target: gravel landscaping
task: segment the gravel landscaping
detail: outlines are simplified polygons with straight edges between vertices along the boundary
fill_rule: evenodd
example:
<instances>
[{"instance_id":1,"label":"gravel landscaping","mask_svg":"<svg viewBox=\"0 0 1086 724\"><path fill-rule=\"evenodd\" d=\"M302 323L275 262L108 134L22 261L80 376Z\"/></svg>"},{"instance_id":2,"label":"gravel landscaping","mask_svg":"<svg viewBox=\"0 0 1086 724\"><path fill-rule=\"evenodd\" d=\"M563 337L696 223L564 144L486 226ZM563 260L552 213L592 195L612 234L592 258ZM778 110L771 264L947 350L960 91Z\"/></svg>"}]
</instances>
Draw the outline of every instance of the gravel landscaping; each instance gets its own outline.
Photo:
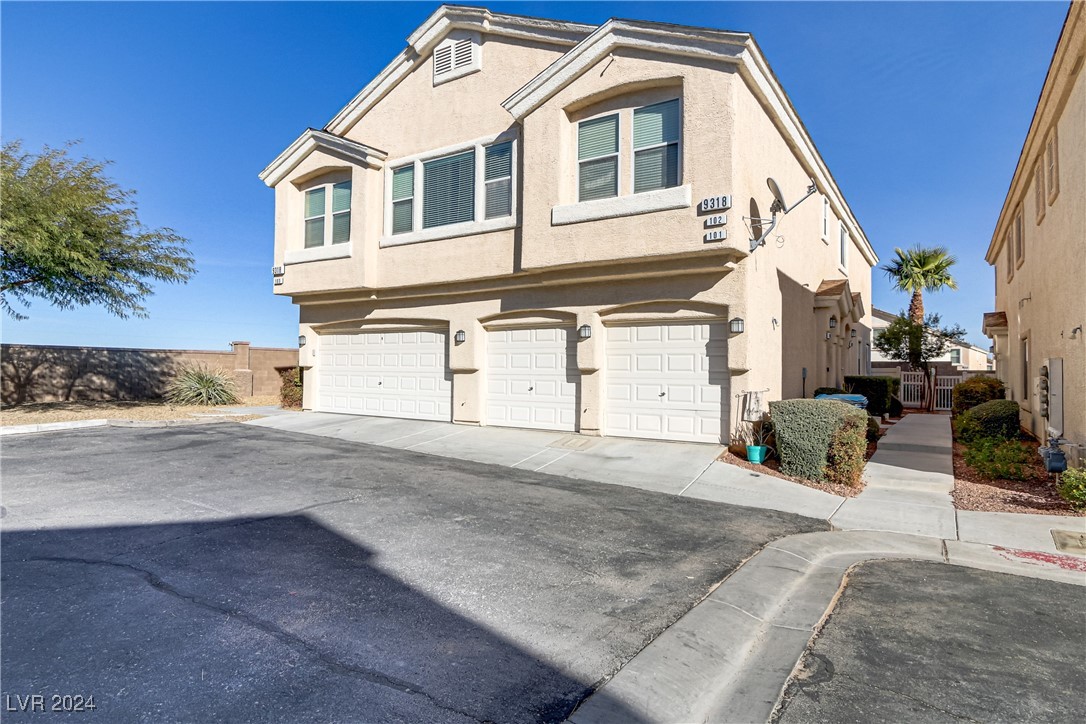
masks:
<instances>
[{"instance_id":1,"label":"gravel landscaping","mask_svg":"<svg viewBox=\"0 0 1086 724\"><path fill-rule=\"evenodd\" d=\"M990 479L983 477L965 462L964 455L965 446L955 441L953 463L954 467L955 487L953 495L955 506L962 510L1058 515L1063 516L1082 516L1086 513L1078 513L1058 495L1056 487L1056 476L1045 471L1041 458L1038 454L1028 463L1026 480Z\"/></svg>"},{"instance_id":2,"label":"gravel landscaping","mask_svg":"<svg viewBox=\"0 0 1086 724\"><path fill-rule=\"evenodd\" d=\"M0 426L27 425L99 419L156 421L197 419L201 416L222 412L224 408L174 405L161 401L74 401L69 402L36 403L0 408ZM242 399L239 403L227 407L249 407L278 405L278 396L259 396ZM230 418L240 421L254 419L260 415L245 415Z\"/></svg>"}]
</instances>

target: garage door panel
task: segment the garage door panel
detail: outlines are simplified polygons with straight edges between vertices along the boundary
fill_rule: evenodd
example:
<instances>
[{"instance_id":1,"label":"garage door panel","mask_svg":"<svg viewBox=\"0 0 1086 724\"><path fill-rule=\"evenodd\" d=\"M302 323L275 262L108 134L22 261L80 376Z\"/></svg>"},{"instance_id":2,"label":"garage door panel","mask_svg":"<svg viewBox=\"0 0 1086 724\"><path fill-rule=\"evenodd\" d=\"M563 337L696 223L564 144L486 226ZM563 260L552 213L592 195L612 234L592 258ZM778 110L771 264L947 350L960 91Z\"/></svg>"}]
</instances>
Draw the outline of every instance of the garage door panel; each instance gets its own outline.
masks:
<instances>
[{"instance_id":1,"label":"garage door panel","mask_svg":"<svg viewBox=\"0 0 1086 724\"><path fill-rule=\"evenodd\" d=\"M451 420L451 376L446 365L446 336L439 332L392 332L384 331L325 336L321 338L320 370L318 376L318 403L315 409L385 416L440 420Z\"/></svg>"},{"instance_id":2,"label":"garage door panel","mask_svg":"<svg viewBox=\"0 0 1086 724\"><path fill-rule=\"evenodd\" d=\"M487 405L487 424L559 430L575 431L579 376L576 366L575 338L571 328L538 328L532 329L494 330L488 332Z\"/></svg>"},{"instance_id":3,"label":"garage door panel","mask_svg":"<svg viewBox=\"0 0 1086 724\"><path fill-rule=\"evenodd\" d=\"M605 433L611 435L711 442L720 442L722 399L731 381L727 366L726 337L722 323L644 325L607 328Z\"/></svg>"}]
</instances>

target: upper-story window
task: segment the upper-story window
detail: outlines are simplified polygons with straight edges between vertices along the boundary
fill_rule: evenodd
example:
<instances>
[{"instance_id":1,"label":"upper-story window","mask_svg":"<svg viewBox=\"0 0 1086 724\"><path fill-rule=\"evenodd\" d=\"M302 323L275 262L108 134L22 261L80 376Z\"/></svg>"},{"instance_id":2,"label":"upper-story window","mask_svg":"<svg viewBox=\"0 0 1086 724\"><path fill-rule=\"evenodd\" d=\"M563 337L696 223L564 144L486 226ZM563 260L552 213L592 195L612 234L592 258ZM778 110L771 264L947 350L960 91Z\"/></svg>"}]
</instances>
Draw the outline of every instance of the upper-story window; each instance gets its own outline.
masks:
<instances>
[{"instance_id":1,"label":"upper-story window","mask_svg":"<svg viewBox=\"0 0 1086 724\"><path fill-rule=\"evenodd\" d=\"M393 236L452 225L510 217L513 212L513 141L503 141L486 145L479 143L459 151L431 158L420 159L393 169L391 175L390 220L388 232Z\"/></svg>"},{"instance_id":2,"label":"upper-story window","mask_svg":"<svg viewBox=\"0 0 1086 724\"><path fill-rule=\"evenodd\" d=\"M1016 262L1016 266L1021 266L1024 260L1024 253L1025 247L1023 217L1021 209L1019 209L1014 219L1013 226L1014 250Z\"/></svg>"},{"instance_id":3,"label":"upper-story window","mask_svg":"<svg viewBox=\"0 0 1086 724\"><path fill-rule=\"evenodd\" d=\"M348 242L350 238L351 208L351 181L338 183L328 183L305 190L304 207L304 247L309 248Z\"/></svg>"},{"instance_id":4,"label":"upper-story window","mask_svg":"<svg viewBox=\"0 0 1086 724\"><path fill-rule=\"evenodd\" d=\"M961 352L962 352L960 348L955 348L950 350L950 360L951 364L956 365L961 365Z\"/></svg>"},{"instance_id":5,"label":"upper-story window","mask_svg":"<svg viewBox=\"0 0 1086 724\"><path fill-rule=\"evenodd\" d=\"M823 197L822 214L822 227L821 234L822 240L829 244L830 212L830 203L827 197Z\"/></svg>"},{"instance_id":6,"label":"upper-story window","mask_svg":"<svg viewBox=\"0 0 1086 724\"><path fill-rule=\"evenodd\" d=\"M1058 156L1058 147L1057 132L1054 126L1045 144L1044 160L1045 178L1045 182L1047 193L1047 201L1050 206L1058 195L1059 189Z\"/></svg>"},{"instance_id":7,"label":"upper-story window","mask_svg":"<svg viewBox=\"0 0 1086 724\"><path fill-rule=\"evenodd\" d=\"M1035 215L1036 223L1040 224L1045 214L1046 207L1045 182L1042 161L1039 160L1034 166L1033 174L1034 190Z\"/></svg>"},{"instance_id":8,"label":"upper-story window","mask_svg":"<svg viewBox=\"0 0 1086 724\"><path fill-rule=\"evenodd\" d=\"M679 186L681 149L681 112L678 98L634 109L631 122L632 138L627 147L632 154L633 176L632 193L638 193ZM587 201L619 196L620 152L623 142L620 130L622 111L582 121L577 127L578 201Z\"/></svg>"},{"instance_id":9,"label":"upper-story window","mask_svg":"<svg viewBox=\"0 0 1086 724\"><path fill-rule=\"evenodd\" d=\"M435 86L481 69L481 51L478 35L474 33L458 33L443 40L435 49L433 53L433 82Z\"/></svg>"},{"instance_id":10,"label":"upper-story window","mask_svg":"<svg viewBox=\"0 0 1086 724\"><path fill-rule=\"evenodd\" d=\"M843 270L847 269L848 259L848 250L850 239L848 232L843 222L840 224L839 237L839 267Z\"/></svg>"}]
</instances>

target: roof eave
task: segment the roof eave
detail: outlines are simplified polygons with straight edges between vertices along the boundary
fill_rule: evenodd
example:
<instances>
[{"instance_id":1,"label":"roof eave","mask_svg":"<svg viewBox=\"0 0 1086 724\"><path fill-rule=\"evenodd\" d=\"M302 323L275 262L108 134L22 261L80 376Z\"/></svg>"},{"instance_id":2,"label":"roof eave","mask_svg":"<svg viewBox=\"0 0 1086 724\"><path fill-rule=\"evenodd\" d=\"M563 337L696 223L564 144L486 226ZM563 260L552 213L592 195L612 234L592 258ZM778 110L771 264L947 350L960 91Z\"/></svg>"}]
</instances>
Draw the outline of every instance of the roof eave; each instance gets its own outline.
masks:
<instances>
[{"instance_id":1,"label":"roof eave","mask_svg":"<svg viewBox=\"0 0 1086 724\"><path fill-rule=\"evenodd\" d=\"M384 151L319 130L310 128L305 131L257 176L269 187L273 187L281 181L308 156L316 150L328 151L367 167L380 168L387 155Z\"/></svg>"}]
</instances>

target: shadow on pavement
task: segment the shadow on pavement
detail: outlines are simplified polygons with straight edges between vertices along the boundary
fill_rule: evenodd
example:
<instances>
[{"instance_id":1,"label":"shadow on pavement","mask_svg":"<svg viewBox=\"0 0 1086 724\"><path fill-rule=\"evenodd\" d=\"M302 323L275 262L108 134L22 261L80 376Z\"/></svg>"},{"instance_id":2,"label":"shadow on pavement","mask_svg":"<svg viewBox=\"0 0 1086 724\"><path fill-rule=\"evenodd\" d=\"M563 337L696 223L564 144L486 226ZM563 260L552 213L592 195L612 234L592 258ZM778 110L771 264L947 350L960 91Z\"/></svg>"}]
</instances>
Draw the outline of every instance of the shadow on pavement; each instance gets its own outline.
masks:
<instances>
[{"instance_id":1,"label":"shadow on pavement","mask_svg":"<svg viewBox=\"0 0 1086 724\"><path fill-rule=\"evenodd\" d=\"M41 693L48 709L53 694L93 696L99 721L186 721L547 722L563 720L592 690L594 683L574 680L520 645L498 635L380 570L371 552L302 515L193 523L3 533L2 666L5 719L16 717L21 697ZM28 720L48 718L33 712Z\"/></svg>"}]
</instances>

